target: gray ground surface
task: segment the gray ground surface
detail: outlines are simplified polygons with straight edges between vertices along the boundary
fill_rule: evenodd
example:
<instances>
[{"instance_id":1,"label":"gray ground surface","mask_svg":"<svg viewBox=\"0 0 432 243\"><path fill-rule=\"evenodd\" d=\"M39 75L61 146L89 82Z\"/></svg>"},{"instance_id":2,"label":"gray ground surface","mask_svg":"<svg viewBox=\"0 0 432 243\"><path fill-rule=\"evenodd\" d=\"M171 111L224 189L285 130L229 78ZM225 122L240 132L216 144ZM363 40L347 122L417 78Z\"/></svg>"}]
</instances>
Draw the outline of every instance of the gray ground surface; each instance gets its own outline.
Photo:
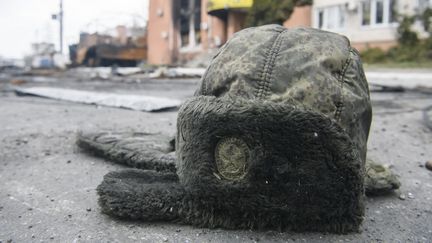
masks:
<instances>
[{"instance_id":1,"label":"gray ground surface","mask_svg":"<svg viewBox=\"0 0 432 243\"><path fill-rule=\"evenodd\" d=\"M8 91L9 80L3 76L0 82L0 242L87 242L249 242L253 241L270 242L300 241L309 242L348 242L432 242L432 172L422 166L428 160L432 160L432 132L423 125L421 109L432 104L432 96L418 93L372 93L374 117L369 145L369 156L392 167L399 176L403 186L398 193L368 199L366 216L361 233L342 235L312 233L233 231L204 229L172 224L122 221L100 214L95 189L107 172L125 168L80 152L74 144L76 132L81 129L137 130L147 132L158 132L173 134L175 130L176 111L148 113L120 109L77 104L32 97L18 97ZM184 99L192 94L199 80L125 80L107 81L95 80L87 82L71 79L53 80L55 82L27 82L23 87L46 85L82 89L153 95ZM405 200L399 199L399 192L404 196Z\"/></svg>"}]
</instances>

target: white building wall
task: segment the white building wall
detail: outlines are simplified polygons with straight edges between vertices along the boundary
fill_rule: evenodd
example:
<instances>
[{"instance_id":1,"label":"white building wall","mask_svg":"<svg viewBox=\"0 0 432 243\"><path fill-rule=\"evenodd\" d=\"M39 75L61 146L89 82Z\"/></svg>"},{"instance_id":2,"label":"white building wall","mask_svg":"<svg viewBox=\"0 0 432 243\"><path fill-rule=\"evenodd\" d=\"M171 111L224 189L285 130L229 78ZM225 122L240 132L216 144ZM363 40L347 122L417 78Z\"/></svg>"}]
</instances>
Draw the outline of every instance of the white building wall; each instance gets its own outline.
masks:
<instances>
[{"instance_id":1,"label":"white building wall","mask_svg":"<svg viewBox=\"0 0 432 243\"><path fill-rule=\"evenodd\" d=\"M367 44L396 42L397 38L397 23L387 23L366 25L362 25L362 0L314 0L312 18L313 27L319 28L319 12L324 10L324 12L331 8L339 8L343 15L345 25L328 28L328 24L320 27L323 29L339 33L348 37L353 44L360 43ZM418 9L419 1L426 1L424 0L396 0L396 10L399 14L414 15ZM417 23L413 29L419 33L420 37L426 37L427 33L424 32L420 23ZM323 14L328 20L330 18L335 19L334 15L338 15L337 11L333 10ZM389 19L390 14L389 10L384 10L384 19ZM389 9L390 0L384 0L384 8ZM323 22L321 16L321 25ZM376 6L373 3L372 6Z\"/></svg>"}]
</instances>

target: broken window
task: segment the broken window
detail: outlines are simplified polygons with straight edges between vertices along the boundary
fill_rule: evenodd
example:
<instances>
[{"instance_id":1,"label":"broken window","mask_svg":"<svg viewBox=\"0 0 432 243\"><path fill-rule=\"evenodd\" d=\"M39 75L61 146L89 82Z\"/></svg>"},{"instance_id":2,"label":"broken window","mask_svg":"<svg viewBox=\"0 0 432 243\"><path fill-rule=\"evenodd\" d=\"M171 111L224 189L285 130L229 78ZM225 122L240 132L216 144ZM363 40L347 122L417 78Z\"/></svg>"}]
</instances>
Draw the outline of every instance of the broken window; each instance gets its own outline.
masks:
<instances>
[{"instance_id":1,"label":"broken window","mask_svg":"<svg viewBox=\"0 0 432 243\"><path fill-rule=\"evenodd\" d=\"M200 42L200 34L201 12L201 0L180 0L180 25L181 47L193 47L197 46Z\"/></svg>"}]
</instances>

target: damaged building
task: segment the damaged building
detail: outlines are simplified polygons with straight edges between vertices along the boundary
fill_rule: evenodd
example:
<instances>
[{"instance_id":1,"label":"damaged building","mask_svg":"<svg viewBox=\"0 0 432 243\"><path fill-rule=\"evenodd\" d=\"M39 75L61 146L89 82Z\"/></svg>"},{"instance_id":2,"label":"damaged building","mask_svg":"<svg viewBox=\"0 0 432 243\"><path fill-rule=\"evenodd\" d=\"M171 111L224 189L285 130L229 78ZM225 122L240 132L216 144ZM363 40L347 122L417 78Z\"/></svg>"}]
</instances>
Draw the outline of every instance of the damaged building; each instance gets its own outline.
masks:
<instances>
[{"instance_id":1,"label":"damaged building","mask_svg":"<svg viewBox=\"0 0 432 243\"><path fill-rule=\"evenodd\" d=\"M124 26L117 26L115 29L116 34L112 35L95 33L91 34L87 33L81 33L80 36L79 43L74 45L69 46L69 52L72 65L76 66L81 65L94 67L95 66L110 66L114 65L121 66L135 66L139 63L145 61L147 58L147 39L145 29L136 27L128 28Z\"/></svg>"},{"instance_id":2,"label":"damaged building","mask_svg":"<svg viewBox=\"0 0 432 243\"><path fill-rule=\"evenodd\" d=\"M148 36L149 53L148 54L148 62L152 64L161 65L168 65L190 59L202 52L210 49L220 47L231 35L244 27L247 10L252 4L252 0L223 1L205 0L181 0L177 1L169 0L150 0L149 5Z\"/></svg>"},{"instance_id":3,"label":"damaged building","mask_svg":"<svg viewBox=\"0 0 432 243\"><path fill-rule=\"evenodd\" d=\"M148 32L148 63L158 65L168 65L185 62L200 54L219 47L225 43L234 33L244 28L248 11L253 4L253 0L149 0L149 7ZM296 7L292 17L283 24L287 27L298 26L311 26L311 6L303 6L301 7Z\"/></svg>"},{"instance_id":4,"label":"damaged building","mask_svg":"<svg viewBox=\"0 0 432 243\"><path fill-rule=\"evenodd\" d=\"M149 64L167 65L185 62L199 54L222 45L236 32L245 27L245 21L248 9L252 6L254 0L150 0L148 26L148 43L149 47L148 60ZM398 29L400 16L420 16L427 9L432 7L432 1L427 0L316 0L310 5L296 6L290 18L285 21L283 25L288 28L295 27L312 27L338 33L347 36L355 48L361 51L371 48L379 48L383 50L388 50L393 47L397 46ZM419 39L426 39L430 34L425 30L420 21L415 21L413 28L419 35Z\"/></svg>"}]
</instances>

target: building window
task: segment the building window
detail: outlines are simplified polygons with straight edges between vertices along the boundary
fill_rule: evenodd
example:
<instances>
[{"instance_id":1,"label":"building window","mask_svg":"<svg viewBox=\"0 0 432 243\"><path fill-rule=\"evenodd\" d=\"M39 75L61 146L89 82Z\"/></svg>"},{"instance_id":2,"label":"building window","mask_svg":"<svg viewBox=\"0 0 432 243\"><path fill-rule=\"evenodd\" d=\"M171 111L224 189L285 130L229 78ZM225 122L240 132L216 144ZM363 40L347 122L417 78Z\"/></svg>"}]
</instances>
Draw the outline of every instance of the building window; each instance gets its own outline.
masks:
<instances>
[{"instance_id":1,"label":"building window","mask_svg":"<svg viewBox=\"0 0 432 243\"><path fill-rule=\"evenodd\" d=\"M324 24L324 10L319 10L318 13L318 28L321 29L323 28Z\"/></svg>"},{"instance_id":2,"label":"building window","mask_svg":"<svg viewBox=\"0 0 432 243\"><path fill-rule=\"evenodd\" d=\"M365 0L361 2L361 9L362 17L361 24L364 26L376 26L385 25L397 22L396 15L397 17L397 0Z\"/></svg>"},{"instance_id":3,"label":"building window","mask_svg":"<svg viewBox=\"0 0 432 243\"><path fill-rule=\"evenodd\" d=\"M379 0L379 1L377 0L376 3L376 7L375 11L376 15L376 24L382 24L384 21L384 5L383 0Z\"/></svg>"},{"instance_id":4,"label":"building window","mask_svg":"<svg viewBox=\"0 0 432 243\"><path fill-rule=\"evenodd\" d=\"M333 6L322 8L317 9L315 17L316 19L315 23L315 27L320 28L318 29L334 30L343 29L345 26L345 7L342 5L335 5L337 6Z\"/></svg>"},{"instance_id":5,"label":"building window","mask_svg":"<svg viewBox=\"0 0 432 243\"><path fill-rule=\"evenodd\" d=\"M201 12L201 0L180 0L178 3L180 4L179 9L175 9L180 12L179 13L180 35L181 47L186 47L193 48L197 46L201 42L200 37Z\"/></svg>"},{"instance_id":6,"label":"building window","mask_svg":"<svg viewBox=\"0 0 432 243\"><path fill-rule=\"evenodd\" d=\"M396 23L397 21L397 2L396 0L392 0L391 2L390 0L389 7L389 19L390 23Z\"/></svg>"},{"instance_id":7,"label":"building window","mask_svg":"<svg viewBox=\"0 0 432 243\"><path fill-rule=\"evenodd\" d=\"M368 1L364 1L361 3L362 9L362 25L370 25L371 23L371 1L369 0Z\"/></svg>"}]
</instances>

